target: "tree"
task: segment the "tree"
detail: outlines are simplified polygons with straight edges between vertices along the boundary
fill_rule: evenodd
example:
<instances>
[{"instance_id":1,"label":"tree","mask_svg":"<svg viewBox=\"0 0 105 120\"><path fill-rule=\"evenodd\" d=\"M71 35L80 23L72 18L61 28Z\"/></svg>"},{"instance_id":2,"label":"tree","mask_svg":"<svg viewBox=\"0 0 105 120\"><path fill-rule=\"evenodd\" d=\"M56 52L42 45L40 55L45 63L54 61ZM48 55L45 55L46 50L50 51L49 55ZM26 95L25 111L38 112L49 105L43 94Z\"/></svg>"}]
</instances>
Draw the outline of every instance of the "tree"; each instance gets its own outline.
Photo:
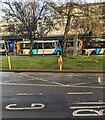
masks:
<instances>
[{"instance_id":1,"label":"tree","mask_svg":"<svg viewBox=\"0 0 105 120\"><path fill-rule=\"evenodd\" d=\"M61 54L64 56L66 56L67 52L66 54L66 44L68 39L67 39L69 35L70 30L71 30L73 25L72 21L74 18L78 19L78 16L75 15L75 13L73 13L74 9L78 7L78 3L76 3L72 0L71 2L66 2L64 5L61 1L60 6L56 6L58 5L53 2L49 3L52 8L58 13L60 14L58 15L60 15L62 19L61 20L66 23L65 26L63 36L64 34L64 38L62 42L63 53ZM77 55L77 45L76 47L77 43L76 45L78 37L76 33L76 37L74 37L75 41L74 39L74 46L75 44L73 51L74 55ZM77 34L77 31L76 32Z\"/></svg>"},{"instance_id":2,"label":"tree","mask_svg":"<svg viewBox=\"0 0 105 120\"><path fill-rule=\"evenodd\" d=\"M33 0L32 2L23 2L17 1L9 2L11 1L5 2L2 3L6 6L4 9L1 10L5 13L4 15L6 19L9 18L13 21L12 22L16 23L15 31L14 31L16 35L18 35L22 37L22 38L26 38L26 37L30 40L31 44L30 51L30 56L32 53L33 40L38 36L40 36L41 32L39 30L38 32L37 26L38 28L38 23L39 21L44 19L48 17L50 15L45 11L49 10L46 8L48 7L46 2L42 2L39 0L39 2ZM18 21L18 25L17 23Z\"/></svg>"},{"instance_id":3,"label":"tree","mask_svg":"<svg viewBox=\"0 0 105 120\"><path fill-rule=\"evenodd\" d=\"M85 44L88 44L92 38L93 37L102 37L103 31L104 31L104 27L103 23L104 23L102 9L104 5L104 3L90 3L82 5L81 6L81 10L83 14L82 22L81 23L81 27L83 31L82 35L83 34L86 41L85 40Z\"/></svg>"}]
</instances>

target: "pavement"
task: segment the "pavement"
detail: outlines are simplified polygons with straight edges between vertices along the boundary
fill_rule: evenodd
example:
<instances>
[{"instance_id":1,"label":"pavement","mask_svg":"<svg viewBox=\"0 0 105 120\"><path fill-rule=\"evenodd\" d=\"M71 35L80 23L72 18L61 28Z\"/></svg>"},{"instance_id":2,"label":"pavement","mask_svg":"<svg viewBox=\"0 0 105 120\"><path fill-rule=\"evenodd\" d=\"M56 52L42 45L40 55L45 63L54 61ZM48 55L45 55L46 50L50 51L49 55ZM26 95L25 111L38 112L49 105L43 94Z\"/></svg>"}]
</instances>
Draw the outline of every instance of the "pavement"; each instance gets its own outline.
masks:
<instances>
[{"instance_id":1,"label":"pavement","mask_svg":"<svg viewBox=\"0 0 105 120\"><path fill-rule=\"evenodd\" d=\"M61 70L56 70L42 69L10 69L12 70L8 69L0 69L0 72L46 72L59 73L105 73L105 70L65 70L59 71Z\"/></svg>"}]
</instances>

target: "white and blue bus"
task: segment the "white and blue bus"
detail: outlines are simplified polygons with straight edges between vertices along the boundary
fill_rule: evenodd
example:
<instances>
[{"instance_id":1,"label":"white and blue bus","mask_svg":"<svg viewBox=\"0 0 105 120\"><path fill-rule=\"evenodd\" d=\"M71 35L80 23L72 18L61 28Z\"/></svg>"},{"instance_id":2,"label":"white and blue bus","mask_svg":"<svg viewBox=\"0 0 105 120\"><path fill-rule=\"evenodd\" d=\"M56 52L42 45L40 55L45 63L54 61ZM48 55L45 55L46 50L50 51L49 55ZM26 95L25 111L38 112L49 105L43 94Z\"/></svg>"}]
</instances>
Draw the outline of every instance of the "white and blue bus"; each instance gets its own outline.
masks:
<instances>
[{"instance_id":1,"label":"white and blue bus","mask_svg":"<svg viewBox=\"0 0 105 120\"><path fill-rule=\"evenodd\" d=\"M60 44L59 41L60 40L48 40L50 41L46 40L47 41L34 40L33 42L32 53L33 55L40 54L57 54L59 52L60 55L62 53L62 49ZM28 55L30 53L30 49L31 45L30 41L18 41L17 44L17 54L26 55Z\"/></svg>"},{"instance_id":2,"label":"white and blue bus","mask_svg":"<svg viewBox=\"0 0 105 120\"><path fill-rule=\"evenodd\" d=\"M88 55L86 54L95 55L105 54L105 39L101 39L97 38L99 39L94 39L89 42L88 45L85 45L82 52L84 53L82 54L84 54Z\"/></svg>"}]
</instances>

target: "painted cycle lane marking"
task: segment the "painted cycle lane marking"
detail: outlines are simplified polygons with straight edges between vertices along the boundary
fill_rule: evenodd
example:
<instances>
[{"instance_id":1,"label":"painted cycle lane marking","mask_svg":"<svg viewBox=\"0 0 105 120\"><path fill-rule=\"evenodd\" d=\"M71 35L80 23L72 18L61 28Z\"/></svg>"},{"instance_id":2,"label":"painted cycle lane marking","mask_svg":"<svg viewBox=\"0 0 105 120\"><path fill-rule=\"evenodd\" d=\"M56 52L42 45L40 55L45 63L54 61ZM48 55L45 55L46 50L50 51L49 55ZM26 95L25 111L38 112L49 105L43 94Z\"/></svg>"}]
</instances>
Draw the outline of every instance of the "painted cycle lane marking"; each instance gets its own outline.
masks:
<instances>
[{"instance_id":1,"label":"painted cycle lane marking","mask_svg":"<svg viewBox=\"0 0 105 120\"><path fill-rule=\"evenodd\" d=\"M33 110L42 109L46 106L44 104L40 103L32 103L30 107L17 107L16 108L17 104L10 104L5 107L7 110Z\"/></svg>"},{"instance_id":2,"label":"painted cycle lane marking","mask_svg":"<svg viewBox=\"0 0 105 120\"><path fill-rule=\"evenodd\" d=\"M75 117L87 117L100 116L104 116L105 114L105 104L104 106L105 102L103 101L99 102L85 102L73 103L73 105L76 105L69 108L73 110L72 115ZM78 106L79 105L81 106Z\"/></svg>"}]
</instances>

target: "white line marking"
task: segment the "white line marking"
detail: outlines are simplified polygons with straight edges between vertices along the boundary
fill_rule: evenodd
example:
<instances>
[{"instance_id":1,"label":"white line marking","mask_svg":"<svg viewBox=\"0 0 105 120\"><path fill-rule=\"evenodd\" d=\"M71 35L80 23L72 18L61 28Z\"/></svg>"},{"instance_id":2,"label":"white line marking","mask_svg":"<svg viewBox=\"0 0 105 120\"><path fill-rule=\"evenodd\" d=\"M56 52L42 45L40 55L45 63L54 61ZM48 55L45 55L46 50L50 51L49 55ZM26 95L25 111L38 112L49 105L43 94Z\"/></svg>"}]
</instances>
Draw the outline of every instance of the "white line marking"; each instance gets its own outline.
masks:
<instances>
[{"instance_id":1,"label":"white line marking","mask_svg":"<svg viewBox=\"0 0 105 120\"><path fill-rule=\"evenodd\" d=\"M74 95L77 94L75 95L80 94L94 94L91 92L71 92L66 94L71 95L73 94Z\"/></svg>"},{"instance_id":2,"label":"white line marking","mask_svg":"<svg viewBox=\"0 0 105 120\"><path fill-rule=\"evenodd\" d=\"M103 82L103 77L98 77L98 82Z\"/></svg>"},{"instance_id":3,"label":"white line marking","mask_svg":"<svg viewBox=\"0 0 105 120\"><path fill-rule=\"evenodd\" d=\"M103 102L86 102L74 103L72 104L85 104L83 105L88 104L105 104L104 100Z\"/></svg>"},{"instance_id":4,"label":"white line marking","mask_svg":"<svg viewBox=\"0 0 105 120\"><path fill-rule=\"evenodd\" d=\"M19 108L15 106L18 104L11 104L6 106L5 108L9 110L27 110L25 109L30 110L33 109L31 110L37 109L41 109L45 107L45 105L41 103L32 103L30 107L25 107Z\"/></svg>"},{"instance_id":5,"label":"white line marking","mask_svg":"<svg viewBox=\"0 0 105 120\"><path fill-rule=\"evenodd\" d=\"M72 106L74 107L70 107L70 109L75 109L88 108L104 108L105 106Z\"/></svg>"},{"instance_id":6,"label":"white line marking","mask_svg":"<svg viewBox=\"0 0 105 120\"><path fill-rule=\"evenodd\" d=\"M73 112L73 116L103 116L103 114L102 111L98 111L93 109L80 109L80 110L76 110ZM89 112L89 113L84 113L84 114L82 114L78 112ZM90 113L90 112L92 112ZM94 113L93 112L94 112Z\"/></svg>"},{"instance_id":7,"label":"white line marking","mask_svg":"<svg viewBox=\"0 0 105 120\"><path fill-rule=\"evenodd\" d=\"M44 93L17 93L18 96L26 96L31 95L29 96L34 95L42 95Z\"/></svg>"}]
</instances>

